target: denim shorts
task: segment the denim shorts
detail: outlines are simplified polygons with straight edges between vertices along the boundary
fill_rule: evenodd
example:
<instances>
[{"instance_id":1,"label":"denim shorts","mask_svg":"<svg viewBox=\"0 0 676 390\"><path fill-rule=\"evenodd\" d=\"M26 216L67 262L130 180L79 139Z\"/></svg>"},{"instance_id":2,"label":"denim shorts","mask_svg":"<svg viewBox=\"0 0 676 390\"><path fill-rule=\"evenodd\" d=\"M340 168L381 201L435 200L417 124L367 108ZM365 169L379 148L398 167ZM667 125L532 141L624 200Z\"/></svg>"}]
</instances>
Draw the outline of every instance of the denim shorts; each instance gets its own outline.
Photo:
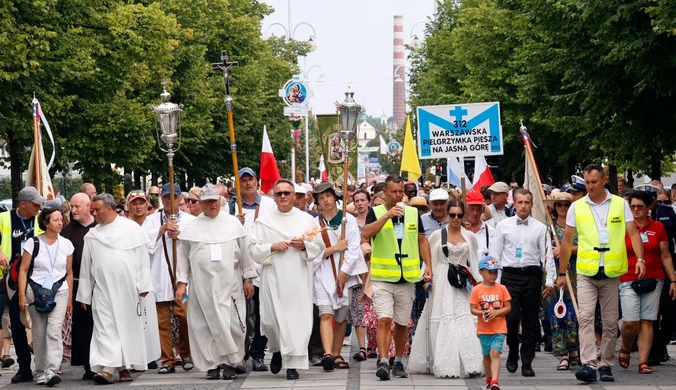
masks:
<instances>
[{"instance_id":1,"label":"denim shorts","mask_svg":"<svg viewBox=\"0 0 676 390\"><path fill-rule=\"evenodd\" d=\"M482 354L485 356L490 355L490 350L492 349L497 351L501 353L505 339L505 334L478 334L478 338L479 338L482 349Z\"/></svg>"},{"instance_id":2,"label":"denim shorts","mask_svg":"<svg viewBox=\"0 0 676 390\"><path fill-rule=\"evenodd\" d=\"M657 285L653 292L645 294L637 294L631 286L631 282L622 282L620 285L620 301L622 312L622 319L626 322L633 322L641 320L646 320L653 321L657 320L661 292L664 281L659 279Z\"/></svg>"}]
</instances>

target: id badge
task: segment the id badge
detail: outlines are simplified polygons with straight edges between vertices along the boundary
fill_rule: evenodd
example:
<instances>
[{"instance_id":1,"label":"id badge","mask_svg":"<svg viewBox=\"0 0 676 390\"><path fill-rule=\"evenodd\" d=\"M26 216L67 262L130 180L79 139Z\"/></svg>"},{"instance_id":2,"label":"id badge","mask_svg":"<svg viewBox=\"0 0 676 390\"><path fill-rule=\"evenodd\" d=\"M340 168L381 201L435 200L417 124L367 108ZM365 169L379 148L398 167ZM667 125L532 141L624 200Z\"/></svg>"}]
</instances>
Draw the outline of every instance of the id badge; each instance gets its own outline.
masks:
<instances>
[{"instance_id":1,"label":"id badge","mask_svg":"<svg viewBox=\"0 0 676 390\"><path fill-rule=\"evenodd\" d=\"M404 233L404 224L402 223L396 223L395 225L394 223L394 228L395 234L397 239L403 239Z\"/></svg>"},{"instance_id":2,"label":"id badge","mask_svg":"<svg viewBox=\"0 0 676 390\"><path fill-rule=\"evenodd\" d=\"M42 287L46 289L51 289L53 285L55 282L54 277L51 275L47 275L44 280L42 284Z\"/></svg>"},{"instance_id":3,"label":"id badge","mask_svg":"<svg viewBox=\"0 0 676 390\"><path fill-rule=\"evenodd\" d=\"M640 232L641 239L643 243L648 243L648 237L647 232L642 232L641 234Z\"/></svg>"},{"instance_id":4,"label":"id badge","mask_svg":"<svg viewBox=\"0 0 676 390\"><path fill-rule=\"evenodd\" d=\"M221 245L217 244L212 244L210 245L210 249L211 261L214 262L219 262L222 260Z\"/></svg>"},{"instance_id":5,"label":"id badge","mask_svg":"<svg viewBox=\"0 0 676 390\"><path fill-rule=\"evenodd\" d=\"M515 251L515 256L517 259L521 259L523 255L522 249L521 247L517 247Z\"/></svg>"},{"instance_id":6,"label":"id badge","mask_svg":"<svg viewBox=\"0 0 676 390\"><path fill-rule=\"evenodd\" d=\"M598 230L599 236L599 244L603 245L607 245L609 242L609 232L607 228L602 228Z\"/></svg>"},{"instance_id":7,"label":"id badge","mask_svg":"<svg viewBox=\"0 0 676 390\"><path fill-rule=\"evenodd\" d=\"M20 256L23 256L24 248L26 241L22 241L20 244Z\"/></svg>"}]
</instances>

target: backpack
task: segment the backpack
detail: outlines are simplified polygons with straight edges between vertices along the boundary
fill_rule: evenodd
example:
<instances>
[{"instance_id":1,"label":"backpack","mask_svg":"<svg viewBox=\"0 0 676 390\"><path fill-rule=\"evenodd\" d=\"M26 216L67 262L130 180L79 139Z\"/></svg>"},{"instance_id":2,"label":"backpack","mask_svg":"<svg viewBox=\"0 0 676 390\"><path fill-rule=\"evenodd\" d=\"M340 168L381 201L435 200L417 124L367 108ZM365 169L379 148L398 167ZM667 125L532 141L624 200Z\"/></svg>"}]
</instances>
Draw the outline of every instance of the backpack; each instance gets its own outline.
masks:
<instances>
[{"instance_id":1,"label":"backpack","mask_svg":"<svg viewBox=\"0 0 676 390\"><path fill-rule=\"evenodd\" d=\"M7 299L18 302L18 295L15 294L18 289L18 279L22 261L23 251L19 256L11 261L5 273L4 273L2 281ZM37 237L32 237L34 246L33 249L31 261L28 272L28 279L32 274L34 265L33 261L39 252L39 242Z\"/></svg>"}]
</instances>

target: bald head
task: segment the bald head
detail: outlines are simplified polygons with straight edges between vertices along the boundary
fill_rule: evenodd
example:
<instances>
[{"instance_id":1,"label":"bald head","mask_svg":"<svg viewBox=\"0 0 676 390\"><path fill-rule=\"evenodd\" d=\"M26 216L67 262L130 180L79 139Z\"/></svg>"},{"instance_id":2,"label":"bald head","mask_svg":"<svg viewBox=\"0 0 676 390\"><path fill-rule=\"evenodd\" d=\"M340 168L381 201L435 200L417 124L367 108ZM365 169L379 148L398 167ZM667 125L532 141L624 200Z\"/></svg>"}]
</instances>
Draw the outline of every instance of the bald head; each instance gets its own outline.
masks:
<instances>
[{"instance_id":1,"label":"bald head","mask_svg":"<svg viewBox=\"0 0 676 390\"><path fill-rule=\"evenodd\" d=\"M90 201L93 197L97 195L97 190L95 186L91 183L83 183L80 188L80 192L85 194L89 197Z\"/></svg>"},{"instance_id":2,"label":"bald head","mask_svg":"<svg viewBox=\"0 0 676 390\"><path fill-rule=\"evenodd\" d=\"M76 193L76 194L72 196L70 203L71 203L71 215L72 219L84 225L87 225L93 221L93 217L90 212L90 205L91 201L89 196L85 193Z\"/></svg>"}]
</instances>

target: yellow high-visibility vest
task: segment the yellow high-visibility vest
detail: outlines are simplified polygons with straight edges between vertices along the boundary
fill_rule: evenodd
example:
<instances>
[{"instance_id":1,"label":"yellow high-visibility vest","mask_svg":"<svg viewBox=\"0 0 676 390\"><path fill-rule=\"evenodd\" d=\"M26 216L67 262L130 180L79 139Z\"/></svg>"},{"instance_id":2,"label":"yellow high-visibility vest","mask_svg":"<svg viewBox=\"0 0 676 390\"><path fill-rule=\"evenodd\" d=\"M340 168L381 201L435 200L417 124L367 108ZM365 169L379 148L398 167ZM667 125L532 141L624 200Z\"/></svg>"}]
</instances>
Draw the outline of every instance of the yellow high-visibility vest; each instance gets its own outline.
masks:
<instances>
[{"instance_id":1,"label":"yellow high-visibility vest","mask_svg":"<svg viewBox=\"0 0 676 390\"><path fill-rule=\"evenodd\" d=\"M418 211L413 207L406 206L404 218L404 233L400 251L393 224L391 219L387 221L379 233L371 239L372 252L371 259L371 279L375 281L397 282L403 277L408 283L414 283L421 280L420 259L418 241ZM386 214L387 210L383 204L373 209L377 219ZM401 260L397 261L396 255L400 255Z\"/></svg>"}]
</instances>

